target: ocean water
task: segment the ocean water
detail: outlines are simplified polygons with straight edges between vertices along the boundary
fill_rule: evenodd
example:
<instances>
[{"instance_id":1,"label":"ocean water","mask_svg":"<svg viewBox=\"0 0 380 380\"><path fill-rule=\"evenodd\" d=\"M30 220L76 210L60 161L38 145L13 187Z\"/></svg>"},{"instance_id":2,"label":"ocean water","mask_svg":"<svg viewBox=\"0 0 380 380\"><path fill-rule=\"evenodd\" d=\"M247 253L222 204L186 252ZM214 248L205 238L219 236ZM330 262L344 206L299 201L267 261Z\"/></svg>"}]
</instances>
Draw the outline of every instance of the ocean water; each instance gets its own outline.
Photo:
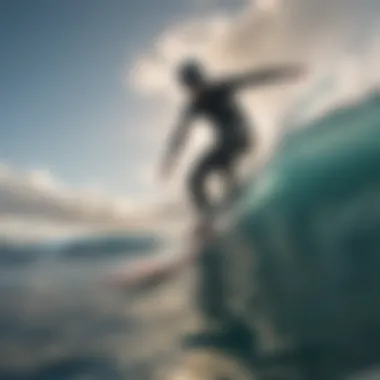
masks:
<instances>
[{"instance_id":1,"label":"ocean water","mask_svg":"<svg viewBox=\"0 0 380 380\"><path fill-rule=\"evenodd\" d=\"M57 260L47 259L24 263L0 266L0 380L25 379L44 380L85 379L152 379L154 374L165 370L176 357L176 341L186 317L186 287L188 283L186 273L178 279L148 291L140 292L131 289L111 287L107 279L110 274L123 267L130 271L138 258L119 255L97 258L86 257Z\"/></svg>"}]
</instances>

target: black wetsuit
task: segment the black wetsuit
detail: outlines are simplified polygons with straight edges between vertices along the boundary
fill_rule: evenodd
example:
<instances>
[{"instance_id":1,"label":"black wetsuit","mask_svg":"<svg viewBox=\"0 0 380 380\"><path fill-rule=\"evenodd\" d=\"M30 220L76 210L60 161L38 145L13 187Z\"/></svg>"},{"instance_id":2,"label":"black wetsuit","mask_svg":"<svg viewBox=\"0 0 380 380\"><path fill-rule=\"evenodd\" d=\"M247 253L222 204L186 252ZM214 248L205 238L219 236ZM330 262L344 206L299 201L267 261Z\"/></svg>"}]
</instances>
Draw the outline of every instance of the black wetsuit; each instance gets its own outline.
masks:
<instances>
[{"instance_id":1,"label":"black wetsuit","mask_svg":"<svg viewBox=\"0 0 380 380\"><path fill-rule=\"evenodd\" d=\"M229 185L236 185L233 178L235 162L251 146L253 141L246 118L234 99L235 92L246 87L265 85L298 77L302 71L299 66L289 65L269 67L214 84L201 83L202 90L186 109L180 124L178 131L185 131L190 120L197 116L201 116L210 121L216 133L216 142L210 151L205 154L195 167L190 177L189 184L189 189L196 207L201 213L209 207L210 203L206 198L205 183L209 174L214 171L220 171L228 181ZM178 146L182 132L178 132L174 137L172 146L175 151Z\"/></svg>"},{"instance_id":2,"label":"black wetsuit","mask_svg":"<svg viewBox=\"0 0 380 380\"><path fill-rule=\"evenodd\" d=\"M209 206L205 192L205 181L211 172L218 171L226 173L231 173L234 169L237 159L241 157L247 150L251 143L250 129L244 114L235 101L234 96L234 86L223 83L209 85L190 105L186 111L186 117L189 119L200 116L206 119L213 126L216 136L216 142L211 149L203 156L194 169L189 179L189 186L194 203L198 210L202 211Z\"/></svg>"}]
</instances>

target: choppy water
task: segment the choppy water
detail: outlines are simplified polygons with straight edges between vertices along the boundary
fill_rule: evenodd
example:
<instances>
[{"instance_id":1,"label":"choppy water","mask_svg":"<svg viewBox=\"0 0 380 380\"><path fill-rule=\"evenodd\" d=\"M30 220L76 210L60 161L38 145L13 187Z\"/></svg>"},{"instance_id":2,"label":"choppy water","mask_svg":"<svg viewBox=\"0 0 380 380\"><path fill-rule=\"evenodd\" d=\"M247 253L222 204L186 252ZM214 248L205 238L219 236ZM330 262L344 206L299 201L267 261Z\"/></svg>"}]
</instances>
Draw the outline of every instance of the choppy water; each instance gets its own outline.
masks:
<instances>
[{"instance_id":1,"label":"choppy water","mask_svg":"<svg viewBox=\"0 0 380 380\"><path fill-rule=\"evenodd\" d=\"M176 339L186 318L186 276L181 278L178 283L170 283L145 294L135 294L131 292L121 292L108 288L103 280L109 271L125 263L120 259L110 260L72 260L64 262L48 262L17 268L0 268L0 379L8 380L17 379L49 380L78 379L137 379L141 380L153 378L153 374L164 370L176 357Z\"/></svg>"}]
</instances>

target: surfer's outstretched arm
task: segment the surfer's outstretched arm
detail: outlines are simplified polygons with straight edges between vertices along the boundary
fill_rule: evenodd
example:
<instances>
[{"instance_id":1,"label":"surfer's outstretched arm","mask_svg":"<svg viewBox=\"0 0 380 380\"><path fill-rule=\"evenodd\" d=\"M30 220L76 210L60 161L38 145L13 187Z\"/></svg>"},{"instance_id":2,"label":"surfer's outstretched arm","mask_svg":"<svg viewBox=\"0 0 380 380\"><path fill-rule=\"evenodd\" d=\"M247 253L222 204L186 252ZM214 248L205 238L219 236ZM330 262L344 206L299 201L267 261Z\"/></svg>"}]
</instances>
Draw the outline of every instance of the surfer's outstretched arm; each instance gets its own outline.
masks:
<instances>
[{"instance_id":1,"label":"surfer's outstretched arm","mask_svg":"<svg viewBox=\"0 0 380 380\"><path fill-rule=\"evenodd\" d=\"M165 153L162 169L162 174L165 176L170 172L175 161L181 149L188 134L193 116L192 110L185 110L181 116L179 122L170 137L167 149Z\"/></svg>"},{"instance_id":2,"label":"surfer's outstretched arm","mask_svg":"<svg viewBox=\"0 0 380 380\"><path fill-rule=\"evenodd\" d=\"M303 66L299 65L283 65L281 66L274 66L261 69L257 70L238 77L233 78L227 81L227 83L230 87L234 89L238 89L251 86L255 86L268 85L276 83L283 81L291 80L295 80L300 78L304 75L306 70Z\"/></svg>"}]
</instances>

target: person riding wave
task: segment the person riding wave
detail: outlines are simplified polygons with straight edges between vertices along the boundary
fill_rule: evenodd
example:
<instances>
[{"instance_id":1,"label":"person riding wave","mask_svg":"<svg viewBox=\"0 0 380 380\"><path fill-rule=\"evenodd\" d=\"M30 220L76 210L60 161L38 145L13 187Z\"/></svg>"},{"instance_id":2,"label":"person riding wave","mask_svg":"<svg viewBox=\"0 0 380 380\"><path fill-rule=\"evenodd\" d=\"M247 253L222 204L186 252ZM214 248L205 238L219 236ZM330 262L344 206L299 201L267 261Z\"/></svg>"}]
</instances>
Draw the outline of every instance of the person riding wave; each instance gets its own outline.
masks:
<instances>
[{"instance_id":1,"label":"person riding wave","mask_svg":"<svg viewBox=\"0 0 380 380\"><path fill-rule=\"evenodd\" d=\"M236 101L235 96L238 92L248 87L274 84L286 80L300 78L304 73L303 67L296 65L288 65L269 67L246 74L213 82L208 79L201 64L193 59L182 63L178 71L178 79L180 83L188 93L191 98L182 111L178 125L170 139L168 149L164 158L161 174L163 178L167 178L171 172L194 119L199 116L206 118L213 126L216 133L215 141L211 149L204 154L195 166L189 177L187 187L195 210L201 217L210 215L212 202L206 191L206 183L211 174L220 173L225 185L225 194L230 198L239 187L236 172L236 166L240 160L250 149L254 148L254 137L251 132L250 124L242 109Z\"/></svg>"}]
</instances>

